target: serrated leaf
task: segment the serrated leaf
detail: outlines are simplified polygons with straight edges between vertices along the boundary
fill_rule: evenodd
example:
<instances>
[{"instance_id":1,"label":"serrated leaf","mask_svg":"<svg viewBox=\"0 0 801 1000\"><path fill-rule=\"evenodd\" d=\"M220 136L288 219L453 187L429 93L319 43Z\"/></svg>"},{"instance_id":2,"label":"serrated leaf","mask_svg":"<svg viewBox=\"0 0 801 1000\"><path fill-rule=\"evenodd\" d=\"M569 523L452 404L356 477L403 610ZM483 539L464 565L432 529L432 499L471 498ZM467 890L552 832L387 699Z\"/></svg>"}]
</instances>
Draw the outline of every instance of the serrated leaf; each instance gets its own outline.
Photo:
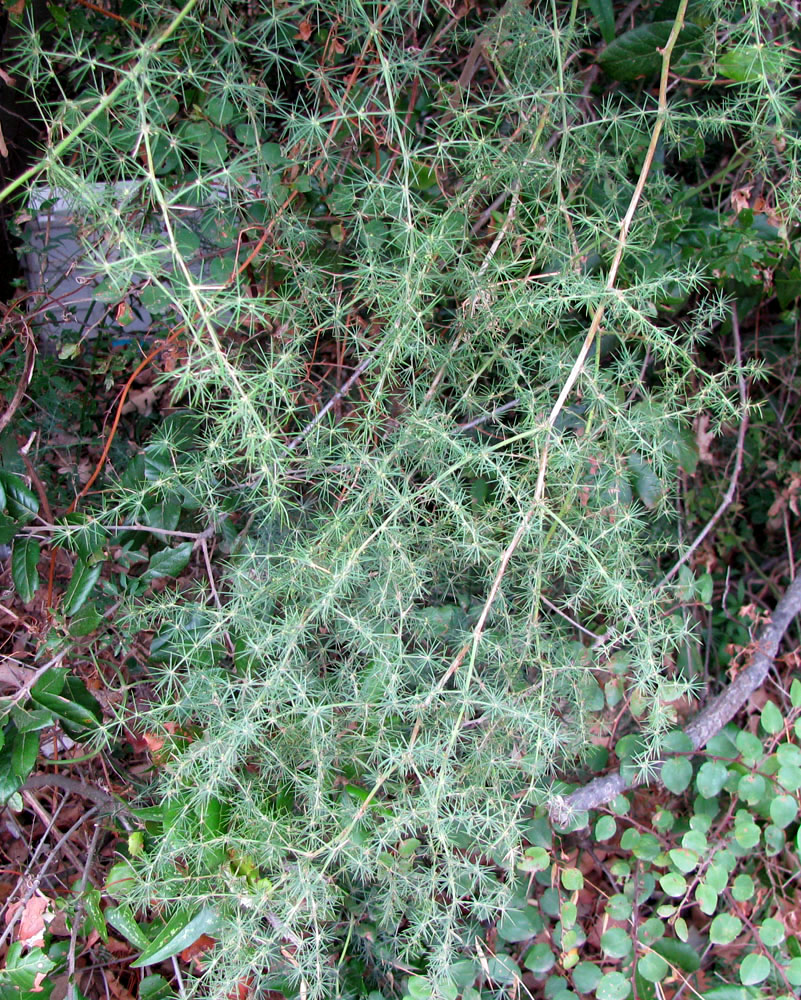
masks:
<instances>
[{"instance_id":1,"label":"serrated leaf","mask_svg":"<svg viewBox=\"0 0 801 1000\"><path fill-rule=\"evenodd\" d=\"M662 50L665 46L673 28L673 20L665 20L639 26L619 37L609 44L599 57L599 62L607 75L617 80L624 81L633 80L640 76L649 76L660 72L662 64ZM703 37L703 31L693 24L687 24L680 33L673 51L674 59Z\"/></svg>"},{"instance_id":2,"label":"serrated leaf","mask_svg":"<svg viewBox=\"0 0 801 1000\"><path fill-rule=\"evenodd\" d=\"M164 549L156 552L151 558L148 567L142 575L142 580L150 580L165 576L175 577L188 565L193 549L193 543L190 541L171 548Z\"/></svg>"},{"instance_id":3,"label":"serrated leaf","mask_svg":"<svg viewBox=\"0 0 801 1000\"><path fill-rule=\"evenodd\" d=\"M102 564L88 565L84 560L79 558L75 564L70 582L64 595L63 605L65 615L70 618L82 607L90 595L101 574Z\"/></svg>"},{"instance_id":4,"label":"serrated leaf","mask_svg":"<svg viewBox=\"0 0 801 1000\"><path fill-rule=\"evenodd\" d=\"M18 595L24 604L29 603L33 598L40 584L37 568L40 557L40 545L35 539L29 539L15 538L12 555L12 579Z\"/></svg>"},{"instance_id":5,"label":"serrated leaf","mask_svg":"<svg viewBox=\"0 0 801 1000\"><path fill-rule=\"evenodd\" d=\"M180 910L171 918L131 967L136 968L155 964L178 954L204 934L213 937L220 932L221 920L215 909L206 907L194 916L190 916L192 911Z\"/></svg>"}]
</instances>

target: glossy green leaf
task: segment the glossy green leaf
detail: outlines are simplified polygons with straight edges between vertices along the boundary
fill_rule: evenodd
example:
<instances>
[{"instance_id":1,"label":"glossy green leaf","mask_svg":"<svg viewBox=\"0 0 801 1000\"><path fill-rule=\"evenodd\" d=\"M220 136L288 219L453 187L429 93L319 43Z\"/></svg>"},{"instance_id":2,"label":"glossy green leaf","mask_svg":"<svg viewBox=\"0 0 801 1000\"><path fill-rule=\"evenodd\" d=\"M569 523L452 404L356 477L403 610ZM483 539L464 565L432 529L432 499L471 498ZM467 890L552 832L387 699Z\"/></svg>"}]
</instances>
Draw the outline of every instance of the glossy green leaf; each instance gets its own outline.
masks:
<instances>
[{"instance_id":1,"label":"glossy green leaf","mask_svg":"<svg viewBox=\"0 0 801 1000\"><path fill-rule=\"evenodd\" d=\"M615 79L623 81L633 80L640 76L650 76L660 72L662 64L662 50L666 44L673 28L673 21L665 20L639 26L617 38L599 56L599 61L606 74ZM680 34L674 49L674 57L700 40L704 32L694 25L687 24Z\"/></svg>"},{"instance_id":2,"label":"glossy green leaf","mask_svg":"<svg viewBox=\"0 0 801 1000\"><path fill-rule=\"evenodd\" d=\"M13 773L23 781L29 776L35 765L39 749L39 733L35 731L27 731L23 732L17 732L13 739L11 755L11 764Z\"/></svg>"},{"instance_id":3,"label":"glossy green leaf","mask_svg":"<svg viewBox=\"0 0 801 1000\"><path fill-rule=\"evenodd\" d=\"M615 15L612 0L588 0L588 4L599 25L603 39L607 44L613 41L615 37Z\"/></svg>"},{"instance_id":4,"label":"glossy green leaf","mask_svg":"<svg viewBox=\"0 0 801 1000\"><path fill-rule=\"evenodd\" d=\"M12 556L12 579L18 595L23 603L27 604L32 600L41 583L37 570L40 557L40 547L38 542L33 538L24 539L17 537L14 542Z\"/></svg>"},{"instance_id":5,"label":"glossy green leaf","mask_svg":"<svg viewBox=\"0 0 801 1000\"><path fill-rule=\"evenodd\" d=\"M90 595L101 574L102 564L88 565L84 560L79 558L75 564L71 578L63 599L63 605L65 616L70 617L78 612Z\"/></svg>"},{"instance_id":6,"label":"glossy green leaf","mask_svg":"<svg viewBox=\"0 0 801 1000\"><path fill-rule=\"evenodd\" d=\"M214 936L219 933L222 925L219 915L212 907L205 907L193 917L190 911L179 909L144 950L131 967L136 968L156 964L179 953L192 944L202 935Z\"/></svg>"},{"instance_id":7,"label":"glossy green leaf","mask_svg":"<svg viewBox=\"0 0 801 1000\"><path fill-rule=\"evenodd\" d=\"M669 964L687 973L697 972L701 965L701 958L698 952L686 941L663 937L652 943L653 950L663 957Z\"/></svg>"},{"instance_id":8,"label":"glossy green leaf","mask_svg":"<svg viewBox=\"0 0 801 1000\"><path fill-rule=\"evenodd\" d=\"M0 469L0 484L5 494L6 502L5 506L9 515L21 522L26 523L34 518L39 513L39 502L35 493L27 487L21 477Z\"/></svg>"},{"instance_id":9,"label":"glossy green leaf","mask_svg":"<svg viewBox=\"0 0 801 1000\"><path fill-rule=\"evenodd\" d=\"M188 565L193 549L193 543L189 541L173 547L160 550L154 553L150 560L148 567L142 575L141 580L151 580L166 576L175 577Z\"/></svg>"},{"instance_id":10,"label":"glossy green leaf","mask_svg":"<svg viewBox=\"0 0 801 1000\"><path fill-rule=\"evenodd\" d=\"M127 940L137 948L143 951L150 946L150 940L136 920L130 907L126 904L121 904L115 907L110 907L105 910L105 917L109 925L111 926Z\"/></svg>"},{"instance_id":11,"label":"glossy green leaf","mask_svg":"<svg viewBox=\"0 0 801 1000\"><path fill-rule=\"evenodd\" d=\"M601 947L605 955L611 958L616 959L624 958L628 956L632 949L632 943L631 938L627 931L622 928L610 928L603 933L601 937Z\"/></svg>"}]
</instances>

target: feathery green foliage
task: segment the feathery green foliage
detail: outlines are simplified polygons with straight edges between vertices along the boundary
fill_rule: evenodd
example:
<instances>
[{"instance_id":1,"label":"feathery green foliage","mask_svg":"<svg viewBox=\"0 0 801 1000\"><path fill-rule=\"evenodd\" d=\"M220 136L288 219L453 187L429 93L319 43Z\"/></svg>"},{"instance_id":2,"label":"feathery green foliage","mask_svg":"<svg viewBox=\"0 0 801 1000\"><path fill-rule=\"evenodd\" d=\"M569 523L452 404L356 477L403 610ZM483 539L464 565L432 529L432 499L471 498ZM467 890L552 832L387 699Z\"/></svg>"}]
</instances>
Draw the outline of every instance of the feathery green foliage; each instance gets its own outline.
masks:
<instances>
[{"instance_id":1,"label":"feathery green foliage","mask_svg":"<svg viewBox=\"0 0 801 1000\"><path fill-rule=\"evenodd\" d=\"M696 349L729 315L732 295L759 297L765 270L785 266L799 194L797 129L788 52L770 33L777 4L748 8L724 0L664 6L612 41L594 68L587 57L611 4L514 3L481 14L421 0L271 5L192 0L179 10L149 0L125 6L126 26L81 10L53 9L55 24L29 32L22 71L32 80L52 139L40 173L73 206L103 301L148 308L159 336L174 330L183 354L168 378L178 411L106 497L107 520L140 519L157 499L178 500L227 537L227 555L210 583L166 590L127 609L131 628L154 628L155 698L142 724L166 738L157 780L165 827L135 859L134 902L215 908L222 924L202 978L202 991L221 998L243 981L309 997L358 995L403 970L426 971L445 997L453 962L473 952L481 921L503 912L522 890L514 864L532 838L532 810L547 801L558 773L588 758L590 727L604 701L593 675L613 655L626 690L643 704L641 769L645 775L675 719L672 704L696 683L675 661L689 628L675 608L688 591L654 587L676 556L674 483L697 460L691 420L706 413L715 428L741 419L736 365L701 370ZM722 179L688 176L707 145L746 159L763 180L770 214L734 217ZM553 410L595 317L601 321L586 362L561 409ZM654 97L668 35L681 20L663 109ZM644 161L648 180L639 200L634 193Z\"/></svg>"}]
</instances>

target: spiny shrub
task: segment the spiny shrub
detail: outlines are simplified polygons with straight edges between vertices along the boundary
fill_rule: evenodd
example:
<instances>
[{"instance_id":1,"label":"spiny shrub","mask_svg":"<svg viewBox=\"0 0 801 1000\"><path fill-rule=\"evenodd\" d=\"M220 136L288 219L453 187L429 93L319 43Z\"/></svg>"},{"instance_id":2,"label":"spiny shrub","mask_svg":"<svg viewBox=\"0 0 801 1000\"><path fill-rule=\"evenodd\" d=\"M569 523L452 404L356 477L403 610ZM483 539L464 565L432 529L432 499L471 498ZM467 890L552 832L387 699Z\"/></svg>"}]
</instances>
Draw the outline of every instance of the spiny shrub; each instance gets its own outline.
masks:
<instances>
[{"instance_id":1,"label":"spiny shrub","mask_svg":"<svg viewBox=\"0 0 801 1000\"><path fill-rule=\"evenodd\" d=\"M273 4L189 0L180 10L149 0L124 5L116 22L90 10L52 7L52 24L28 31L19 70L30 79L51 139L36 173L73 206L98 296L119 319L147 308L153 336L169 337L173 360L164 370L176 411L122 476L108 480L103 518L173 530L211 526L224 542L211 579L167 589L128 607L131 629L153 629L152 704L139 723L160 740L156 792L163 806L134 853L129 902L212 915L217 946L206 955L201 989L220 998L245 985L309 997L354 996L422 970L443 996L453 995L452 963L473 954L485 921L502 915L521 891L514 867L530 841L533 810L547 802L556 774L587 759L591 727L605 701L592 671L614 659L621 686L643 706L640 768L646 773L695 678L675 664L690 627L676 609L694 585L654 587L676 558L675 481L698 461L691 420L705 413L713 430L742 418L736 380L748 371L733 357L709 373L697 363L697 347L729 317L731 296L760 297L766 271L791 267L789 232L800 189L790 63L779 30L781 3L746 11L736 2L667 3L617 27L612 3L544 2L476 8L420 0ZM731 209L728 171L707 175L704 156L715 164L730 156L764 179L764 211Z\"/></svg>"}]
</instances>

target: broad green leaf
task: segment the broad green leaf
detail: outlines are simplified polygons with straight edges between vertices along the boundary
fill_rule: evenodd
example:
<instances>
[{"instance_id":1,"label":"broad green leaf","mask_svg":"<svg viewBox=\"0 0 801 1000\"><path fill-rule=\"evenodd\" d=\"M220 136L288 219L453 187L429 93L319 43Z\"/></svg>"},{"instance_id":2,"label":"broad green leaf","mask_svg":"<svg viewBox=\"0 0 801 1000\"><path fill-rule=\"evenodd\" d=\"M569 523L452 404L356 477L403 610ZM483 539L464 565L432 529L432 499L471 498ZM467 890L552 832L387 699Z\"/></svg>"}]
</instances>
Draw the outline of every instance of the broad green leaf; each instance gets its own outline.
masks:
<instances>
[{"instance_id":1,"label":"broad green leaf","mask_svg":"<svg viewBox=\"0 0 801 1000\"><path fill-rule=\"evenodd\" d=\"M701 957L694 948L684 941L664 937L652 943L653 949L672 965L688 973L694 972L701 967Z\"/></svg>"},{"instance_id":2,"label":"broad green leaf","mask_svg":"<svg viewBox=\"0 0 801 1000\"><path fill-rule=\"evenodd\" d=\"M661 50L665 47L673 27L673 21L665 20L639 26L612 41L597 59L607 75L621 81L629 81L641 76L650 76L660 72L662 64ZM674 59L703 37L703 31L693 24L687 24L680 33L673 51Z\"/></svg>"},{"instance_id":3,"label":"broad green leaf","mask_svg":"<svg viewBox=\"0 0 801 1000\"><path fill-rule=\"evenodd\" d=\"M530 971L538 978L544 977L551 969L554 965L556 960L550 945L546 942L539 942L531 947L526 953L523 963L526 969Z\"/></svg>"},{"instance_id":4,"label":"broad green leaf","mask_svg":"<svg viewBox=\"0 0 801 1000\"><path fill-rule=\"evenodd\" d=\"M719 761L707 761L701 765L696 778L696 786L700 795L704 798L711 799L719 795L724 785L728 775L728 768Z\"/></svg>"},{"instance_id":5,"label":"broad green leaf","mask_svg":"<svg viewBox=\"0 0 801 1000\"><path fill-rule=\"evenodd\" d=\"M765 945L769 947L777 947L784 941L785 935L785 929L783 923L779 920L773 917L767 917L761 923L759 927L759 932L760 938Z\"/></svg>"},{"instance_id":6,"label":"broad green leaf","mask_svg":"<svg viewBox=\"0 0 801 1000\"><path fill-rule=\"evenodd\" d=\"M578 869L572 868L567 868L562 870L561 875L561 882L564 888L568 891L577 891L583 888L584 880L582 873Z\"/></svg>"},{"instance_id":7,"label":"broad green leaf","mask_svg":"<svg viewBox=\"0 0 801 1000\"><path fill-rule=\"evenodd\" d=\"M135 884L137 877L131 865L126 861L121 861L114 864L108 872L106 877L105 892L114 899L118 899L122 895Z\"/></svg>"},{"instance_id":8,"label":"broad green leaf","mask_svg":"<svg viewBox=\"0 0 801 1000\"><path fill-rule=\"evenodd\" d=\"M616 834L616 823L613 817L607 815L600 817L596 823L595 830L595 837L597 841L602 842L610 839Z\"/></svg>"},{"instance_id":9,"label":"broad green leaf","mask_svg":"<svg viewBox=\"0 0 801 1000\"><path fill-rule=\"evenodd\" d=\"M0 470L0 485L5 494L7 511L10 516L24 523L33 519L39 513L39 502L35 493L27 487L20 476Z\"/></svg>"},{"instance_id":10,"label":"broad green leaf","mask_svg":"<svg viewBox=\"0 0 801 1000\"><path fill-rule=\"evenodd\" d=\"M40 557L40 547L38 542L33 538L24 539L17 537L14 542L12 557L12 577L17 593L24 604L29 603L33 598L40 584L37 568Z\"/></svg>"},{"instance_id":11,"label":"broad green leaf","mask_svg":"<svg viewBox=\"0 0 801 1000\"><path fill-rule=\"evenodd\" d=\"M135 968L156 964L181 952L204 934L213 937L220 932L222 924L219 916L214 908L205 907L193 917L190 910L178 910L131 966Z\"/></svg>"},{"instance_id":12,"label":"broad green leaf","mask_svg":"<svg viewBox=\"0 0 801 1000\"><path fill-rule=\"evenodd\" d=\"M761 724L764 730L770 734L775 734L782 731L784 724L783 716L780 710L773 701L767 701L764 706L761 713Z\"/></svg>"},{"instance_id":13,"label":"broad green leaf","mask_svg":"<svg viewBox=\"0 0 801 1000\"><path fill-rule=\"evenodd\" d=\"M511 909L506 911L496 927L499 938L503 941L514 943L527 940L535 936L543 929L543 923L538 911L535 907L527 907L523 909Z\"/></svg>"},{"instance_id":14,"label":"broad green leaf","mask_svg":"<svg viewBox=\"0 0 801 1000\"><path fill-rule=\"evenodd\" d=\"M500 985L510 985L516 982L520 977L520 971L517 964L511 956L503 954L494 956L487 960L487 973L489 978L494 982Z\"/></svg>"},{"instance_id":15,"label":"broad green leaf","mask_svg":"<svg viewBox=\"0 0 801 1000\"><path fill-rule=\"evenodd\" d=\"M632 948L632 941L628 932L622 928L610 928L602 934L600 943L604 954L614 959L626 958L631 952Z\"/></svg>"},{"instance_id":16,"label":"broad green leaf","mask_svg":"<svg viewBox=\"0 0 801 1000\"><path fill-rule=\"evenodd\" d=\"M718 59L717 68L719 74L740 83L754 83L766 80L782 72L783 56L781 51L772 46L758 45L745 45L722 54Z\"/></svg>"},{"instance_id":17,"label":"broad green leaf","mask_svg":"<svg viewBox=\"0 0 801 1000\"><path fill-rule=\"evenodd\" d=\"M635 488L639 498L646 508L651 509L655 507L662 494L662 483L650 464L637 453L632 453L628 459L628 464L635 477Z\"/></svg>"},{"instance_id":18,"label":"broad green leaf","mask_svg":"<svg viewBox=\"0 0 801 1000\"><path fill-rule=\"evenodd\" d=\"M40 694L55 695L60 694L64 687L68 673L67 668L58 668L54 667L49 669L38 679L31 689L31 694L34 699Z\"/></svg>"},{"instance_id":19,"label":"broad green leaf","mask_svg":"<svg viewBox=\"0 0 801 1000\"><path fill-rule=\"evenodd\" d=\"M587 0L589 6L598 23L604 41L608 44L612 42L615 37L615 17L613 3L609 0Z\"/></svg>"},{"instance_id":20,"label":"broad green leaf","mask_svg":"<svg viewBox=\"0 0 801 1000\"><path fill-rule=\"evenodd\" d=\"M695 896L703 913L710 916L714 913L717 908L719 893L707 883L703 882L696 887Z\"/></svg>"},{"instance_id":21,"label":"broad green leaf","mask_svg":"<svg viewBox=\"0 0 801 1000\"><path fill-rule=\"evenodd\" d=\"M13 773L23 781L29 776L35 765L39 747L39 735L37 731L16 732L12 745L11 762Z\"/></svg>"},{"instance_id":22,"label":"broad green leaf","mask_svg":"<svg viewBox=\"0 0 801 1000\"><path fill-rule=\"evenodd\" d=\"M683 896L686 890L687 886L686 880L683 876L676 873L667 873L659 879L660 885L665 893L673 898L677 898Z\"/></svg>"},{"instance_id":23,"label":"broad green leaf","mask_svg":"<svg viewBox=\"0 0 801 1000\"><path fill-rule=\"evenodd\" d=\"M90 603L84 605L72 618L69 625L69 632L72 637L84 637L89 635L97 629L103 621L103 616L98 612L94 603Z\"/></svg>"},{"instance_id":24,"label":"broad green leaf","mask_svg":"<svg viewBox=\"0 0 801 1000\"><path fill-rule=\"evenodd\" d=\"M173 996L173 989L164 977L157 975L151 975L143 978L139 985L138 992L138 1000L166 1000Z\"/></svg>"},{"instance_id":25,"label":"broad green leaf","mask_svg":"<svg viewBox=\"0 0 801 1000\"><path fill-rule=\"evenodd\" d=\"M110 907L105 910L105 916L108 923L118 932L137 948L143 951L150 946L150 940L137 922L128 904L121 904L115 907Z\"/></svg>"},{"instance_id":26,"label":"broad green leaf","mask_svg":"<svg viewBox=\"0 0 801 1000\"><path fill-rule=\"evenodd\" d=\"M106 919L100 905L101 894L98 889L90 885L85 888L81 894L81 901L84 909L86 926L83 933L87 933L91 929L96 930L104 944L108 944L108 933ZM72 885L73 892L79 892L80 886L79 881Z\"/></svg>"},{"instance_id":27,"label":"broad green leaf","mask_svg":"<svg viewBox=\"0 0 801 1000\"><path fill-rule=\"evenodd\" d=\"M5 968L0 971L0 987L4 980L28 994L33 992L34 985L38 976L45 975L55 968L55 963L50 960L38 946L24 953L22 943L17 941L9 946L5 961Z\"/></svg>"},{"instance_id":28,"label":"broad green leaf","mask_svg":"<svg viewBox=\"0 0 801 1000\"><path fill-rule=\"evenodd\" d=\"M166 576L176 577L187 565L191 557L193 549L193 543L189 541L173 547L160 550L153 554L146 570L142 575L141 580L151 580Z\"/></svg>"},{"instance_id":29,"label":"broad green leaf","mask_svg":"<svg viewBox=\"0 0 801 1000\"><path fill-rule=\"evenodd\" d=\"M723 945L731 943L740 933L742 929L742 921L737 917L731 914L725 913L721 913L716 916L710 926L709 935L710 941L714 944L718 944Z\"/></svg>"},{"instance_id":30,"label":"broad green leaf","mask_svg":"<svg viewBox=\"0 0 801 1000\"><path fill-rule=\"evenodd\" d=\"M595 993L597 1000L626 1000L631 991L631 985L629 979L619 972L614 972L608 973L602 977L597 986Z\"/></svg>"},{"instance_id":31,"label":"broad green leaf","mask_svg":"<svg viewBox=\"0 0 801 1000\"><path fill-rule=\"evenodd\" d=\"M575 987L580 993L590 993L595 989L603 974L601 969L595 964L591 962L581 962L572 971L572 976Z\"/></svg>"},{"instance_id":32,"label":"broad green leaf","mask_svg":"<svg viewBox=\"0 0 801 1000\"><path fill-rule=\"evenodd\" d=\"M753 953L746 956L742 961L740 968L740 981L745 985L755 985L764 981L769 976L771 968L771 963L766 955Z\"/></svg>"},{"instance_id":33,"label":"broad green leaf","mask_svg":"<svg viewBox=\"0 0 801 1000\"><path fill-rule=\"evenodd\" d=\"M637 963L637 970L644 979L652 983L661 982L668 973L669 969L668 963L659 954L654 951L649 951L640 957Z\"/></svg>"},{"instance_id":34,"label":"broad green leaf","mask_svg":"<svg viewBox=\"0 0 801 1000\"><path fill-rule=\"evenodd\" d=\"M61 720L67 726L82 731L95 728L102 719L102 709L94 696L90 694L81 680L68 675L65 679L61 694L54 694L32 688L31 695L33 700Z\"/></svg>"},{"instance_id":35,"label":"broad green leaf","mask_svg":"<svg viewBox=\"0 0 801 1000\"><path fill-rule=\"evenodd\" d=\"M743 902L752 898L755 890L754 882L750 875L743 873L736 877L732 885L732 895L736 901Z\"/></svg>"},{"instance_id":36,"label":"broad green leaf","mask_svg":"<svg viewBox=\"0 0 801 1000\"><path fill-rule=\"evenodd\" d=\"M102 569L102 564L88 565L84 560L79 558L75 564L71 578L63 599L64 614L68 617L74 615L84 604L98 580Z\"/></svg>"},{"instance_id":37,"label":"broad green leaf","mask_svg":"<svg viewBox=\"0 0 801 1000\"><path fill-rule=\"evenodd\" d=\"M675 794L680 794L686 790L692 778L692 765L686 757L675 757L666 760L661 770L660 778L665 787Z\"/></svg>"}]
</instances>

